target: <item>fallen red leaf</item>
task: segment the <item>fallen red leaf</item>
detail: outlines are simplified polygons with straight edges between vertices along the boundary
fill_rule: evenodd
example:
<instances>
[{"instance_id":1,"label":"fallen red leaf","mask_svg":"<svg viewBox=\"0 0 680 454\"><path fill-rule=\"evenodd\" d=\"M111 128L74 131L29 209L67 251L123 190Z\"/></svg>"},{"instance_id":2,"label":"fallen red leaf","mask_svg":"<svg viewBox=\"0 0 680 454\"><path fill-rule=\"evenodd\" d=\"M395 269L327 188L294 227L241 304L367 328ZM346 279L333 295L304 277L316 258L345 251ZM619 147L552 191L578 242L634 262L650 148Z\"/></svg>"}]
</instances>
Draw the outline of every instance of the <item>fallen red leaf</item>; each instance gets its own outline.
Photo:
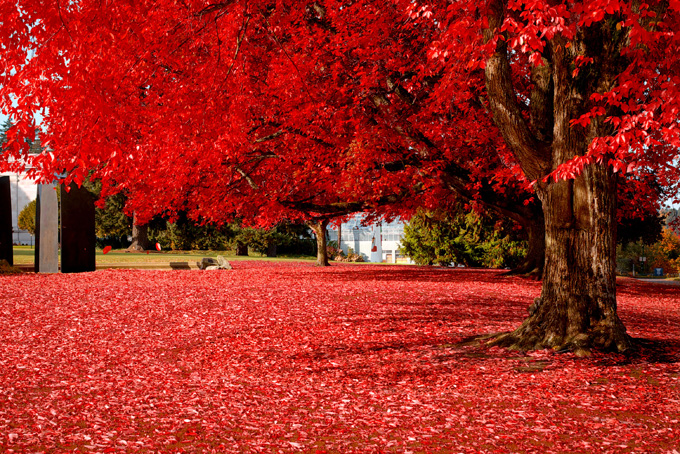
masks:
<instances>
[{"instance_id":1,"label":"fallen red leaf","mask_svg":"<svg viewBox=\"0 0 680 454\"><path fill-rule=\"evenodd\" d=\"M546 351L524 353L459 343L470 336L513 329L521 323L527 308L540 291L540 283L486 270L340 265L320 269L307 263L232 261L233 272L110 270L76 274L32 274L0 276L0 452L38 452L55 445L71 451L112 452L409 452L673 452L680 437L679 377L680 297L677 287L622 280L617 291L621 318L634 338L646 338L649 346L632 356L596 354L588 359Z\"/></svg>"}]
</instances>

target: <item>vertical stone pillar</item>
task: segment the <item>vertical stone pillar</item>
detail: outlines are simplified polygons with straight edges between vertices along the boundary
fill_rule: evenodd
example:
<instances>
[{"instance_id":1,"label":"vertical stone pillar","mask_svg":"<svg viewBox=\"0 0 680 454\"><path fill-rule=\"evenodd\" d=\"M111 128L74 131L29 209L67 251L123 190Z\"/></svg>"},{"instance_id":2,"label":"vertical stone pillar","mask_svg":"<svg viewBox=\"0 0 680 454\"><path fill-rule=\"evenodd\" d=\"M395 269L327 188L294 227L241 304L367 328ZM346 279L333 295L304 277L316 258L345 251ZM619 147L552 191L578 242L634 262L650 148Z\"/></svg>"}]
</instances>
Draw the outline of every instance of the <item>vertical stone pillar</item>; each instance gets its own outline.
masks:
<instances>
[{"instance_id":1,"label":"vertical stone pillar","mask_svg":"<svg viewBox=\"0 0 680 454\"><path fill-rule=\"evenodd\" d=\"M35 271L42 273L59 273L58 214L58 202L55 183L49 184L39 184L37 192L36 221Z\"/></svg>"},{"instance_id":2,"label":"vertical stone pillar","mask_svg":"<svg viewBox=\"0 0 680 454\"><path fill-rule=\"evenodd\" d=\"M362 231L357 227L359 226L355 226L353 230L352 230L354 242L354 252L357 254L361 254L360 241L361 243L361 235Z\"/></svg>"},{"instance_id":3,"label":"vertical stone pillar","mask_svg":"<svg viewBox=\"0 0 680 454\"><path fill-rule=\"evenodd\" d=\"M11 199L10 176L0 176L0 260L6 260L11 265L13 265L12 223L12 210Z\"/></svg>"},{"instance_id":4,"label":"vertical stone pillar","mask_svg":"<svg viewBox=\"0 0 680 454\"><path fill-rule=\"evenodd\" d=\"M61 207L61 273L71 273L95 271L96 267L95 254L95 212L94 199L87 189L72 182L68 188L64 185L60 185Z\"/></svg>"}]
</instances>

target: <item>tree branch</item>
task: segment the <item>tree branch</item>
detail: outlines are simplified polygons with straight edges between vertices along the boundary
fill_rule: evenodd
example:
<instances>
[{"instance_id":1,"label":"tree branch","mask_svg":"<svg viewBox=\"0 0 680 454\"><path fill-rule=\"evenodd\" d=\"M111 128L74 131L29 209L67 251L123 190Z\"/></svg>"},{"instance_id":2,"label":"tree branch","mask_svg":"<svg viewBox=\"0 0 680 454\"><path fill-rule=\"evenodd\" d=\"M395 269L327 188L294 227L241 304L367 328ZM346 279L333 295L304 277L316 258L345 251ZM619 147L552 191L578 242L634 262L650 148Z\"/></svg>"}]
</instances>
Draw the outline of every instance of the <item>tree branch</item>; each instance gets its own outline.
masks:
<instances>
[{"instance_id":1,"label":"tree branch","mask_svg":"<svg viewBox=\"0 0 680 454\"><path fill-rule=\"evenodd\" d=\"M531 71L531 79L533 88L530 94L530 100L531 124L538 140L545 143L552 142L554 121L553 110L554 85L552 77L552 64L547 58L543 57L541 66L532 66Z\"/></svg>"},{"instance_id":2,"label":"tree branch","mask_svg":"<svg viewBox=\"0 0 680 454\"><path fill-rule=\"evenodd\" d=\"M498 39L495 51L486 61L485 70L486 88L493 117L506 142L516 156L522 169L527 177L532 180L537 180L549 172L550 166L550 147L539 142L529 129L522 115L512 83L511 71L508 59L507 40ZM484 39L487 43L494 38L497 29L501 27L505 16L506 0L494 0L490 6L489 28L484 30Z\"/></svg>"},{"instance_id":3,"label":"tree branch","mask_svg":"<svg viewBox=\"0 0 680 454\"><path fill-rule=\"evenodd\" d=\"M225 1L208 5L194 14L197 17L201 17L214 12L221 10L225 8L234 2L234 0Z\"/></svg>"}]
</instances>

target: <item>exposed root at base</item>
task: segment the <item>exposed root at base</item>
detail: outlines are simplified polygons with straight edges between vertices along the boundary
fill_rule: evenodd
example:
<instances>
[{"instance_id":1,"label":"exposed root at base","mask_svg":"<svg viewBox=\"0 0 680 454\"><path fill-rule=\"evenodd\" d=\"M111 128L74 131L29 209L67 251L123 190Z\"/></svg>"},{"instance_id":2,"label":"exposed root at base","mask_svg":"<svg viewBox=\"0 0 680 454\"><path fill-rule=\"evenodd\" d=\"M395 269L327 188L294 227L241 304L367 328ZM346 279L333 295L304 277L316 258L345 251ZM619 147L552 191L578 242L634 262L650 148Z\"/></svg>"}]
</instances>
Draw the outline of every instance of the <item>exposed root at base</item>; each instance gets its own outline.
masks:
<instances>
[{"instance_id":1,"label":"exposed root at base","mask_svg":"<svg viewBox=\"0 0 680 454\"><path fill-rule=\"evenodd\" d=\"M534 280L542 280L542 269L537 267L529 268L520 267L518 268L512 269L502 274L502 276L520 276L528 278Z\"/></svg>"},{"instance_id":2,"label":"exposed root at base","mask_svg":"<svg viewBox=\"0 0 680 454\"><path fill-rule=\"evenodd\" d=\"M501 332L497 333L493 333L481 335L477 335L471 336L465 338L460 341L453 344L452 345L456 347L479 346L487 345L486 344L487 341L505 333Z\"/></svg>"},{"instance_id":3,"label":"exposed root at base","mask_svg":"<svg viewBox=\"0 0 680 454\"><path fill-rule=\"evenodd\" d=\"M617 355L605 356L599 359L613 360L616 364L629 364L635 361L640 361L646 363L657 363L674 364L680 362L680 341L660 341L626 336L630 344L628 349L622 351L607 349L592 345L586 348L582 346L576 347L572 345L567 348L561 349L535 344L533 348L520 348L519 343L513 332L501 332L479 335L469 336L455 343L446 345L446 347L458 349L466 347L473 347L467 350L466 356L483 357L492 357L484 351L489 347L498 346L512 351L524 353L528 351L551 348L557 353L573 353L579 357L591 357L594 351L613 353L618 353L622 356ZM508 352L509 357L519 357L509 352Z\"/></svg>"},{"instance_id":4,"label":"exposed root at base","mask_svg":"<svg viewBox=\"0 0 680 454\"><path fill-rule=\"evenodd\" d=\"M519 329L513 332L502 333L490 336L486 340L480 339L486 346L497 346L514 350L527 351L544 349L548 348L558 352L573 352L576 356L583 357L590 356L593 350L620 353L626 353L630 351L633 345L633 339L625 333L606 333L601 330L593 330L587 333L580 333L574 336L560 338L534 330L530 330L523 324Z\"/></svg>"}]
</instances>

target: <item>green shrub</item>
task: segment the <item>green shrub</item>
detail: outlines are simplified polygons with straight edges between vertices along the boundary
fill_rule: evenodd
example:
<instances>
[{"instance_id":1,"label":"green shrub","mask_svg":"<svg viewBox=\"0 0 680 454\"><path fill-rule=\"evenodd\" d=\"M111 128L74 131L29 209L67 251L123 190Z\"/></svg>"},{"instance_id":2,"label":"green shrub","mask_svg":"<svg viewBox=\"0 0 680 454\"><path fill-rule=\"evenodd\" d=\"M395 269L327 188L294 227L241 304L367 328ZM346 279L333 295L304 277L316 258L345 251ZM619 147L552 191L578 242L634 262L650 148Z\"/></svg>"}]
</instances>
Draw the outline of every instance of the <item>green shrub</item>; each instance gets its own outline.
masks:
<instances>
[{"instance_id":1,"label":"green shrub","mask_svg":"<svg viewBox=\"0 0 680 454\"><path fill-rule=\"evenodd\" d=\"M36 231L36 213L37 201L33 200L23 208L19 215L18 220L18 226L20 229L28 231L31 235L35 235Z\"/></svg>"},{"instance_id":2,"label":"green shrub","mask_svg":"<svg viewBox=\"0 0 680 454\"><path fill-rule=\"evenodd\" d=\"M401 241L401 252L412 259L417 265L434 265L449 266L453 264L462 264L466 266L495 268L512 267L518 265L526 253L526 244L518 237L519 233L513 224L506 220L497 220L489 216L483 216L471 211L466 212L459 208L452 212L419 210L405 227L404 236Z\"/></svg>"}]
</instances>

